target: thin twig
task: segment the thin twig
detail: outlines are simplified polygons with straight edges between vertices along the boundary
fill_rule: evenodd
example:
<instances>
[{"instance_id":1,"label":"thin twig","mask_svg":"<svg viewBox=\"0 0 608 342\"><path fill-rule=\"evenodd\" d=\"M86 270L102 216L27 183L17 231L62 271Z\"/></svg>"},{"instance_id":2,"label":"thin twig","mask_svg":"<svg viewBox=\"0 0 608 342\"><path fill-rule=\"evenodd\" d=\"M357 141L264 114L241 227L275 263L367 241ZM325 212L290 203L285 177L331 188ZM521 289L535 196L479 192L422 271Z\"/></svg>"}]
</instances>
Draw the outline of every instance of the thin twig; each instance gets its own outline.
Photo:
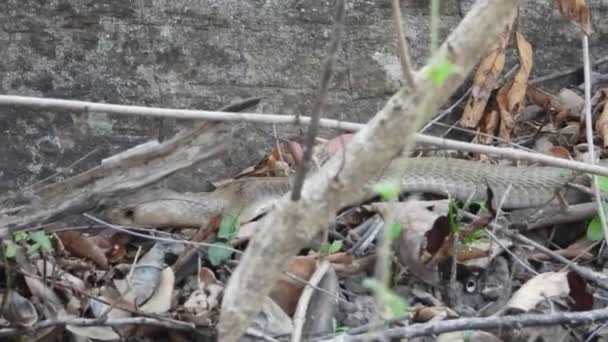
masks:
<instances>
[{"instance_id":1,"label":"thin twig","mask_svg":"<svg viewBox=\"0 0 608 342\"><path fill-rule=\"evenodd\" d=\"M502 234L521 243L529 245L533 247L537 250L564 264L569 266L569 268L578 273L584 278L592 282L602 289L608 290L608 276L593 271L570 262L570 260L561 255L540 244L535 241L530 239L519 233L506 229L500 225L495 223L490 223L491 226L495 226ZM463 212L463 216L473 220L478 220L479 216L467 212Z\"/></svg>"},{"instance_id":2,"label":"thin twig","mask_svg":"<svg viewBox=\"0 0 608 342\"><path fill-rule=\"evenodd\" d=\"M588 148L589 163L596 164L595 153L595 147L593 139L593 126L591 110L591 78L588 37L586 34L583 34L582 43L584 66L584 96L585 100L584 111L584 119L586 131L586 137ZM593 176L592 186L602 229L605 238L608 242L608 227L606 221L606 215L604 209L598 177Z\"/></svg>"},{"instance_id":3,"label":"thin twig","mask_svg":"<svg viewBox=\"0 0 608 342\"><path fill-rule=\"evenodd\" d=\"M578 312L557 312L538 314L527 314L507 316L496 316L480 318L465 318L427 323L413 324L408 326L388 329L379 333L369 333L352 336L346 335L340 335L330 340L337 341L368 341L378 337L382 340L387 340L399 338L409 338L421 336L435 335L452 331L473 330L506 329L506 328L519 329L526 327L560 325L558 324L579 325L595 322L599 322L608 320L608 308L602 308L602 309Z\"/></svg>"},{"instance_id":4,"label":"thin twig","mask_svg":"<svg viewBox=\"0 0 608 342\"><path fill-rule=\"evenodd\" d=\"M165 108L104 104L91 102L28 97L0 95L0 105L10 105L31 106L46 109L68 109L74 111L90 111L129 115L145 115L161 117L165 116L186 119L198 119L214 121L243 121L261 123L295 123L295 116L291 115L261 114L212 111L184 110ZM542 163L546 165L565 168L597 175L608 176L608 168L567 160L546 155L507 148L502 148L435 137L427 135L415 134L416 143L431 145L443 148L475 153L491 154L508 159ZM364 124L327 119L320 119L319 126L347 131L357 131L365 126ZM310 121L310 117L300 116L300 122L307 125Z\"/></svg>"},{"instance_id":5,"label":"thin twig","mask_svg":"<svg viewBox=\"0 0 608 342\"><path fill-rule=\"evenodd\" d=\"M72 317L64 317L66 316L37 322L33 326L25 328L19 327L12 327L0 329L0 337L6 337L29 331L36 331L53 326L63 326L67 325L82 326L118 326L139 325L154 326L174 330L187 331L197 333L196 327L193 323L189 323L175 320L162 320L146 317L139 317L117 318L103 320L86 318Z\"/></svg>"},{"instance_id":6,"label":"thin twig","mask_svg":"<svg viewBox=\"0 0 608 342\"><path fill-rule=\"evenodd\" d=\"M297 305L293 318L294 327L291 342L300 342L304 325L306 321L306 314L311 299L315 289L311 286L319 286L318 285L331 266L329 262L324 260L317 268L309 280L310 287L308 284L303 290Z\"/></svg>"},{"instance_id":7,"label":"thin twig","mask_svg":"<svg viewBox=\"0 0 608 342\"><path fill-rule=\"evenodd\" d=\"M321 81L316 103L313 108L311 120L306 140L303 158L296 174L290 200L297 201L300 199L302 186L311 162L316 137L318 134L320 117L325 108L327 100L329 85L332 77L333 67L340 44L344 23L345 10L344 7L344 0L337 0L335 6L335 18L333 35L330 42L326 59L323 67Z\"/></svg>"},{"instance_id":8,"label":"thin twig","mask_svg":"<svg viewBox=\"0 0 608 342\"><path fill-rule=\"evenodd\" d=\"M529 82L530 85L535 85L567 76L581 71L581 67L575 67L557 72L544 76L540 77L534 79ZM593 62L594 67L595 66L606 63L608 62L608 56L600 58Z\"/></svg>"},{"instance_id":9,"label":"thin twig","mask_svg":"<svg viewBox=\"0 0 608 342\"><path fill-rule=\"evenodd\" d=\"M393 15L395 28L397 35L397 41L399 49L399 54L401 66L403 77L407 84L407 86L411 88L414 87L414 73L413 68L405 35L403 27L401 10L400 7L400 0L392 0L393 10Z\"/></svg>"}]
</instances>

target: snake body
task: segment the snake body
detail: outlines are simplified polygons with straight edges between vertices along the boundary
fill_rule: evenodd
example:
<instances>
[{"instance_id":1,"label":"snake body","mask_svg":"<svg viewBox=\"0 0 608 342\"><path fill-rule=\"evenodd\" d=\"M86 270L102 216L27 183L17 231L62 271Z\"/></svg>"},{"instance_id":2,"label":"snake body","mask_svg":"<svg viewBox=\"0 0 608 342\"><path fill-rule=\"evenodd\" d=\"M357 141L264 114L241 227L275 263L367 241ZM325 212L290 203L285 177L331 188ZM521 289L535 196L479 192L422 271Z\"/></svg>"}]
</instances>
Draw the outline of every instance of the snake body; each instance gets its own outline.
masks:
<instances>
[{"instance_id":1,"label":"snake body","mask_svg":"<svg viewBox=\"0 0 608 342\"><path fill-rule=\"evenodd\" d=\"M556 202L557 192L570 204L580 203L589 199L588 195L578 190L565 186L569 183L588 185L588 177L577 175L572 171L553 167L525 166L521 167L491 164L468 160L436 157L424 158L396 158L381 173L380 177L374 181L385 180L397 180L402 192L420 192L447 195L462 201L486 201L491 189L496 205L502 202L501 207L505 209L521 209L537 207ZM189 227L205 224L213 215L222 215L228 210L235 210L250 218L268 209L269 205L290 190L290 180L284 176L275 178L243 178L210 192L182 194L170 192L148 196L146 200L140 200L111 210L108 219L114 223L127 225ZM371 196L371 187L366 187L366 193Z\"/></svg>"}]
</instances>

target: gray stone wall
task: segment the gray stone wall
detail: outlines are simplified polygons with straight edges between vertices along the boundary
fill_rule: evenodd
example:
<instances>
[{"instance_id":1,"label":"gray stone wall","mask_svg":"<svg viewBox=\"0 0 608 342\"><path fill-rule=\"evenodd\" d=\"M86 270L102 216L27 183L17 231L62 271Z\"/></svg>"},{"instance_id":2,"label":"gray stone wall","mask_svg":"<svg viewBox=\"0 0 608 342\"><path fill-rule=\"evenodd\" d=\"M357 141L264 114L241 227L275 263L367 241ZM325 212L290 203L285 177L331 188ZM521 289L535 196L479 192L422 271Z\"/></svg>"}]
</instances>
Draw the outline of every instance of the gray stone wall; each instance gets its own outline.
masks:
<instances>
[{"instance_id":1,"label":"gray stone wall","mask_svg":"<svg viewBox=\"0 0 608 342\"><path fill-rule=\"evenodd\" d=\"M331 29L331 12L333 1L309 0L137 0L121 1L99 0L0 0L0 93L180 108L214 109L240 98L259 96L264 98L257 112L309 115ZM185 123L166 126L172 121L91 113L85 114L0 107L0 193L10 189L15 190L59 171L77 172L97 163L102 158L163 133L170 133ZM389 0L348 0L346 28L331 90L327 117L366 122L398 87L399 69L394 41ZM578 29L553 14L552 1L523 1L520 26L535 48L535 76L582 64ZM167 184L172 187L194 189L201 179L215 179L229 175L258 160L272 143L271 126L238 124L233 152L217 161L177 175ZM417 66L423 65L428 55L428 1L402 0L409 43ZM608 1L588 0L594 12L595 33L591 40L592 56L605 56L608 52ZM458 23L472 1L442 0L441 34L443 38ZM282 138L297 138L302 135L297 127L277 127ZM91 155L71 171L68 167L91 151Z\"/></svg>"}]
</instances>

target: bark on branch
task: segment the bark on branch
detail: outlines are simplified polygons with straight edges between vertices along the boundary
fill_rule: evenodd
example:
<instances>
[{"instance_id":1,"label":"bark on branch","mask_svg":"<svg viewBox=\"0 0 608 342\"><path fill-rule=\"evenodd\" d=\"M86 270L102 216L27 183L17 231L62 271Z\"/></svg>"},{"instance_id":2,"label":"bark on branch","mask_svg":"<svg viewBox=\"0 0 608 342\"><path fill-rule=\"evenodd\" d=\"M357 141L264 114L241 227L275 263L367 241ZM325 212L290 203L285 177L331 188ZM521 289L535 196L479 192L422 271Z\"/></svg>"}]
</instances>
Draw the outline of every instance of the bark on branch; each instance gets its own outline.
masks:
<instances>
[{"instance_id":1,"label":"bark on branch","mask_svg":"<svg viewBox=\"0 0 608 342\"><path fill-rule=\"evenodd\" d=\"M427 80L428 66L422 69L415 77L415 90L409 91L403 89L393 96L386 105L363 129L358 132L343 154L337 154L320 170L312 175L305 183L300 201L292 202L287 194L278 202L275 210L263 219L264 234L257 234L251 241L239 265L231 277L225 292L218 330L221 341L237 341L252 321L262 302L290 257L296 253L329 222L342 205L354 202L361 194L361 189L393 158L404 148L410 148L414 140L414 134L419 127L415 124L424 121L416 117L429 94L433 95L425 105L423 114L425 119L443 104L464 80L465 75L471 71L484 53L515 16L519 0L479 0L434 56L430 63L446 60L458 66L463 73L453 75L443 84L435 85Z\"/></svg>"}]
</instances>

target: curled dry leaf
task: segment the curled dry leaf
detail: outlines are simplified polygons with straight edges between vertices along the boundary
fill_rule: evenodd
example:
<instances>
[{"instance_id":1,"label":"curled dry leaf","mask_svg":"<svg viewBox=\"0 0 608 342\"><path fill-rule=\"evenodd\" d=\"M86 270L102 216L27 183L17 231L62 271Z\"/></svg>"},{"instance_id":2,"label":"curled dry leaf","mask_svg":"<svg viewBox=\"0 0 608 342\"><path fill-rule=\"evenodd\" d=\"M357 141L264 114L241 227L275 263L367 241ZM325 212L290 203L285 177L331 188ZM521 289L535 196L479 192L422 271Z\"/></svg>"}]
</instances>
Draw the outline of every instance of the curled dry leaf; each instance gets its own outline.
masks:
<instances>
[{"instance_id":1,"label":"curled dry leaf","mask_svg":"<svg viewBox=\"0 0 608 342\"><path fill-rule=\"evenodd\" d=\"M64 231L62 232L57 232L57 235L61 240L66 250L67 250L74 256L90 259L103 269L108 269L108 261L105 252L98 244L96 240L92 237L77 231Z\"/></svg>"},{"instance_id":2,"label":"curled dry leaf","mask_svg":"<svg viewBox=\"0 0 608 342\"><path fill-rule=\"evenodd\" d=\"M144 312L153 313L163 313L170 310L172 302L172 298L175 282L175 276L171 267L166 267L161 274L160 282L154 293L146 303L139 308Z\"/></svg>"},{"instance_id":3,"label":"curled dry leaf","mask_svg":"<svg viewBox=\"0 0 608 342\"><path fill-rule=\"evenodd\" d=\"M132 276L129 280L130 285L123 289L127 292L122 292L124 299L138 306L147 301L156 289L161 279L166 248L163 244L157 243L133 266ZM122 287L117 286L120 290Z\"/></svg>"},{"instance_id":4,"label":"curled dry leaf","mask_svg":"<svg viewBox=\"0 0 608 342\"><path fill-rule=\"evenodd\" d=\"M7 297L7 301L4 305L4 309L2 313L2 317L11 323L27 326L33 325L38 319L38 314L33 304L26 298L21 295L16 291L12 290ZM4 294L0 294L3 298Z\"/></svg>"},{"instance_id":5,"label":"curled dry leaf","mask_svg":"<svg viewBox=\"0 0 608 342\"><path fill-rule=\"evenodd\" d=\"M533 65L533 54L531 45L520 32L516 32L516 41L519 57L519 69L513 81L506 84L499 90L497 98L499 101L500 115L501 119L499 136L505 140L510 142L510 136L515 123L515 119L521 112L525 104L525 98L529 76Z\"/></svg>"},{"instance_id":6,"label":"curled dry leaf","mask_svg":"<svg viewBox=\"0 0 608 342\"><path fill-rule=\"evenodd\" d=\"M425 282L432 285L439 283L439 276L436 263L425 262L425 258L421 257L426 249L438 250L442 245L446 234L430 239L432 246L428 247L429 241L427 234L431 230L438 218L447 213L447 201L436 201L432 202L416 201L409 201L407 202L389 202L375 203L369 206L372 211L377 212L382 215L385 221L395 221L401 224L401 234L396 243L397 253L399 260L403 264L415 275Z\"/></svg>"},{"instance_id":7,"label":"curled dry leaf","mask_svg":"<svg viewBox=\"0 0 608 342\"><path fill-rule=\"evenodd\" d=\"M598 118L596 119L595 127L599 135L603 142L603 147L608 147L608 89L603 89L598 92L603 99L601 102L599 102L596 108L602 108Z\"/></svg>"},{"instance_id":8,"label":"curled dry leaf","mask_svg":"<svg viewBox=\"0 0 608 342\"><path fill-rule=\"evenodd\" d=\"M120 336L114 331L112 327L106 326L86 326L66 325L66 329L76 336L82 339L83 337L88 339L104 341L120 341Z\"/></svg>"},{"instance_id":9,"label":"curled dry leaf","mask_svg":"<svg viewBox=\"0 0 608 342\"><path fill-rule=\"evenodd\" d=\"M522 312L527 312L535 308L540 303L551 297L565 298L570 297L575 303L575 307L588 307L590 298L585 288L586 286L583 280L573 272L547 272L534 277L527 282L518 290L513 295L505 307L509 311L514 310Z\"/></svg>"},{"instance_id":10,"label":"curled dry leaf","mask_svg":"<svg viewBox=\"0 0 608 342\"><path fill-rule=\"evenodd\" d=\"M499 125L499 112L496 110L490 110L484 114L480 122L479 129L482 134L478 134L476 138L479 143L484 144L490 144L493 142L497 129Z\"/></svg>"},{"instance_id":11,"label":"curled dry leaf","mask_svg":"<svg viewBox=\"0 0 608 342\"><path fill-rule=\"evenodd\" d=\"M593 32L591 25L591 14L585 0L555 0L555 4L558 12L562 16L568 19L575 21L588 36Z\"/></svg>"},{"instance_id":12,"label":"curled dry leaf","mask_svg":"<svg viewBox=\"0 0 608 342\"><path fill-rule=\"evenodd\" d=\"M101 317L105 314L107 318L112 319L131 317L131 313L127 311L117 308L117 306L135 309L133 305L123 300L119 292L113 288L104 286L99 289L99 295L88 300L88 308L90 308L93 316L97 318ZM116 306L110 308L105 302L109 303Z\"/></svg>"},{"instance_id":13,"label":"curled dry leaf","mask_svg":"<svg viewBox=\"0 0 608 342\"><path fill-rule=\"evenodd\" d=\"M191 293L188 298L184 303L182 309L184 312L184 318L192 322L196 322L204 324L208 324L213 310L219 306L220 298L224 288L222 283L217 280L213 271L208 268L204 267L199 270L199 288Z\"/></svg>"},{"instance_id":14,"label":"curled dry leaf","mask_svg":"<svg viewBox=\"0 0 608 342\"><path fill-rule=\"evenodd\" d=\"M508 43L511 32L512 22L502 34L499 40L488 52L481 62L476 72L471 94L465 107L460 123L463 127L476 128L484 112L488 100L503 70L505 62L505 49Z\"/></svg>"},{"instance_id":15,"label":"curled dry leaf","mask_svg":"<svg viewBox=\"0 0 608 342\"><path fill-rule=\"evenodd\" d=\"M455 318L459 317L457 313L448 307L442 306L426 306L421 304L417 304L411 307L412 319L415 322L421 323L426 322L433 320L442 320L446 318Z\"/></svg>"},{"instance_id":16,"label":"curled dry leaf","mask_svg":"<svg viewBox=\"0 0 608 342\"><path fill-rule=\"evenodd\" d=\"M317 267L317 262L314 257L306 256L296 256L291 258L285 270L289 274L282 274L278 281L274 285L269 295L271 299L275 302L290 316L292 316L295 310L301 294L306 284L301 281L308 281L316 269ZM293 275L298 278L299 279L294 279Z\"/></svg>"}]
</instances>

